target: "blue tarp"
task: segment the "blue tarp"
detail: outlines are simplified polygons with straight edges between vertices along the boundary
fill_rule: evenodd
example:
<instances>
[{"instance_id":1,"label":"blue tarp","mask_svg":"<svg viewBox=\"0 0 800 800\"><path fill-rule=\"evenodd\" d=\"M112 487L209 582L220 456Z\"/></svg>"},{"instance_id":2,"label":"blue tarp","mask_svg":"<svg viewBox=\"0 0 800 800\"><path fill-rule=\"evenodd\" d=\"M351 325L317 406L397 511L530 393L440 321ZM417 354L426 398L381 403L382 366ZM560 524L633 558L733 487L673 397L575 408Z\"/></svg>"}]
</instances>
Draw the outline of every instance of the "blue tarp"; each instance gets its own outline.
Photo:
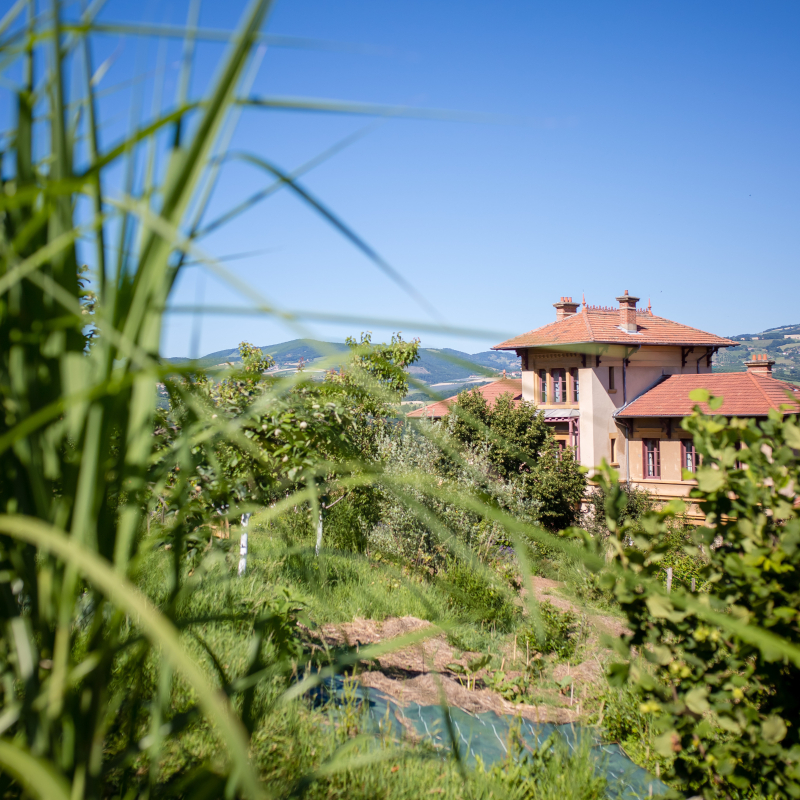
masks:
<instances>
[{"instance_id":1,"label":"blue tarp","mask_svg":"<svg viewBox=\"0 0 800 800\"><path fill-rule=\"evenodd\" d=\"M444 715L448 714L462 757L473 763L478 756L487 767L506 758L512 726L528 748L537 749L553 734L560 735L572 750L583 736L589 736L597 770L607 778L607 795L615 800L641 800L666 794L669 790L665 784L631 761L617 744L602 743L594 729L570 724L533 723L528 720L488 711L474 714L459 708L411 703L401 706L392 698L381 692L335 676L311 691L312 699L316 705L337 704L354 701L363 706L367 725L385 733L387 723L399 736L404 728L411 728L423 739L449 752L452 745Z\"/></svg>"}]
</instances>

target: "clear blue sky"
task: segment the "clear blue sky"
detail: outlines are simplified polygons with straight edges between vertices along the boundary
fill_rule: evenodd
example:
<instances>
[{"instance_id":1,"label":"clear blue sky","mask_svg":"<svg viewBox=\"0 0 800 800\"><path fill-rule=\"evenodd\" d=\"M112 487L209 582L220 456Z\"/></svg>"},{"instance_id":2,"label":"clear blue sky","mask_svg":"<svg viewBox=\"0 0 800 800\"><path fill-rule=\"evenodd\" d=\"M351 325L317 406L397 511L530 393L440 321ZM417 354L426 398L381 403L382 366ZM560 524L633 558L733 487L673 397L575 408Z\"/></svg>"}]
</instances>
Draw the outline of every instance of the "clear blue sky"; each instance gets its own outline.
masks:
<instances>
[{"instance_id":1,"label":"clear blue sky","mask_svg":"<svg viewBox=\"0 0 800 800\"><path fill-rule=\"evenodd\" d=\"M624 290L652 301L654 313L723 335L800 322L800 5L793 2L513 2L280 0L268 22L268 32L365 45L361 48L268 49L252 90L257 94L306 96L458 110L510 118L505 124L390 119L302 180L426 296L448 323L514 335L555 319L552 304L562 295L608 305ZM337 232L289 193L282 191L206 240L214 255L268 251L227 265L238 277L281 306L383 318L432 319ZM233 148L254 151L291 170L371 121L364 117L247 110L241 117ZM298 333L265 317L208 317L203 321L198 354L235 346L243 339L262 345L296 337ZM213 207L218 213L269 181L264 175L238 164L226 169ZM110 2L101 18L182 22L186 4ZM198 287L199 270L191 269L180 281L174 302L239 303L239 296L210 276ZM127 39L103 86L153 67L157 50ZM166 356L190 354L191 317L172 317L163 338ZM423 344L481 351L500 340L492 334L470 338L422 332ZM243 3L204 2L201 24L232 27ZM308 323L306 333L338 341L366 326ZM196 86L207 78L219 47L204 46ZM131 94L108 99L107 109L118 110L123 130ZM166 92L174 94L177 45L169 50ZM98 59L119 44L108 37L98 48ZM371 325L379 339L389 331ZM419 333L406 325L405 337Z\"/></svg>"}]
</instances>

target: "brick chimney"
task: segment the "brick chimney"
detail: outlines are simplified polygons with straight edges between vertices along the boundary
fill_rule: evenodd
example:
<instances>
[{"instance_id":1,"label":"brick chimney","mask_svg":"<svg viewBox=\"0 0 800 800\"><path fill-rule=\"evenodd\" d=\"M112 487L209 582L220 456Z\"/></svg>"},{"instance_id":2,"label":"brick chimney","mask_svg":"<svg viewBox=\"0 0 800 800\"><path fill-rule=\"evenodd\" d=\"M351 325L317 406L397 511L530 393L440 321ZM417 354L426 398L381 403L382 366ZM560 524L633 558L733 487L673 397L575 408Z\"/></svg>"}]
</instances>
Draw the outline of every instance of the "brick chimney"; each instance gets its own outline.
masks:
<instances>
[{"instance_id":1,"label":"brick chimney","mask_svg":"<svg viewBox=\"0 0 800 800\"><path fill-rule=\"evenodd\" d=\"M561 321L566 318L575 314L580 304L573 302L571 297L561 297L559 302L553 304L557 311L556 321Z\"/></svg>"},{"instance_id":2,"label":"brick chimney","mask_svg":"<svg viewBox=\"0 0 800 800\"><path fill-rule=\"evenodd\" d=\"M616 298L619 303L619 315L620 323L619 327L626 331L633 332L637 332L636 311L636 304L640 298L627 295L629 290L625 290L624 295Z\"/></svg>"},{"instance_id":3,"label":"brick chimney","mask_svg":"<svg viewBox=\"0 0 800 800\"><path fill-rule=\"evenodd\" d=\"M772 377L772 367L776 362L766 354L762 354L760 355L754 355L751 361L745 362L745 365L748 373L768 377Z\"/></svg>"}]
</instances>

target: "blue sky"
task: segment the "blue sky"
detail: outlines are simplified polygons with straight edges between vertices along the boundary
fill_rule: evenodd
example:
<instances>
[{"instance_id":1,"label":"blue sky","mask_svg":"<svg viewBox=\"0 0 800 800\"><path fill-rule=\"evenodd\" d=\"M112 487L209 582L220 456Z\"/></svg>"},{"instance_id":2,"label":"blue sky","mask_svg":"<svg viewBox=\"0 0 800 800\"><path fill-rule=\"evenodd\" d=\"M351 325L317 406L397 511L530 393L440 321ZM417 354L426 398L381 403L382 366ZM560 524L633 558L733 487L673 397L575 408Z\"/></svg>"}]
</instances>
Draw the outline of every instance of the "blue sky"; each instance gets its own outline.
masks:
<instances>
[{"instance_id":1,"label":"blue sky","mask_svg":"<svg viewBox=\"0 0 800 800\"><path fill-rule=\"evenodd\" d=\"M302 182L351 226L434 305L441 321L491 332L466 338L403 326L404 336L422 335L423 344L475 351L555 319L552 304L563 294L606 305L624 290L652 301L654 313L725 335L799 322L800 238L800 4L785 2L450 2L325 2L321 0L280 0L269 19L268 32L323 40L343 46L317 49L268 48L253 86L254 94L306 96L485 113L486 122L387 119L350 147L305 176ZM203 245L217 256L259 251L258 255L225 263L238 278L280 306L349 315L436 322L318 215L289 193L282 191L208 238ZM256 152L290 171L372 121L365 117L252 110L243 112L231 149ZM199 328L198 354L236 346L243 339L262 345L306 334L337 341L368 327L381 339L392 327L307 323L300 332L262 316L208 316ZM105 38L97 44L96 60L119 48L103 86L153 68L158 46ZM174 303L240 304L241 295L194 267L180 279ZM212 209L219 213L270 181L252 168L235 164L225 168ZM183 22L187 5L110 1L101 18ZM164 353L187 356L192 348L192 318L175 314L164 329ZM121 91L107 99L108 141L125 128L133 94ZM204 2L201 24L232 28L243 3ZM220 46L202 46L194 89L208 80ZM173 97L178 45L168 48L167 98ZM143 95L149 105L152 80Z\"/></svg>"}]
</instances>

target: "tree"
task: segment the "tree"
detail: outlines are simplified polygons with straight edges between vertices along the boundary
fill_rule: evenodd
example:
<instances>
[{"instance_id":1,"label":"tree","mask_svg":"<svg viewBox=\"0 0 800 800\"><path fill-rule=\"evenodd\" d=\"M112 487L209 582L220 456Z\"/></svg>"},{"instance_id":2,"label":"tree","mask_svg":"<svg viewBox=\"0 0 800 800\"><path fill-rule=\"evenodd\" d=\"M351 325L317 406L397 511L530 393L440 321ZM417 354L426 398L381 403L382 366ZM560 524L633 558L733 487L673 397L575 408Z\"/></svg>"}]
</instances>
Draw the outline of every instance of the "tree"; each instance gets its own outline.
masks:
<instances>
[{"instance_id":1,"label":"tree","mask_svg":"<svg viewBox=\"0 0 800 800\"><path fill-rule=\"evenodd\" d=\"M551 427L545 422L543 413L527 402L515 403L512 393L501 395L491 407L477 389L458 394L457 402L451 410L453 435L466 446L486 446L489 460L500 476L507 479L518 478L527 494L540 503L539 522L550 530L558 530L574 525L585 489L585 475L569 449L560 452Z\"/></svg>"}]
</instances>

